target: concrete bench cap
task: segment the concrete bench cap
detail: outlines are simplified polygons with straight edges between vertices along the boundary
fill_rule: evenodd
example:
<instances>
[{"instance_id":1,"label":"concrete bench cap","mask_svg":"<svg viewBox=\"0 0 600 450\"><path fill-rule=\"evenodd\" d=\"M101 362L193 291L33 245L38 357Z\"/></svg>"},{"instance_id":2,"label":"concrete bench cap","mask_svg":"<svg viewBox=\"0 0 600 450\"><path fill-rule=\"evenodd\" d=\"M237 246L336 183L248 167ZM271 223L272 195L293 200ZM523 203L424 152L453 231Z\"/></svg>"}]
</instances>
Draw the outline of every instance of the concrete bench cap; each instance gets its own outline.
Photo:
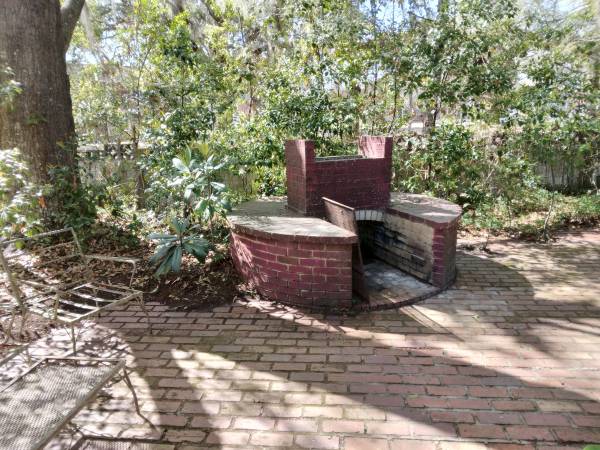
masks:
<instances>
[{"instance_id":1,"label":"concrete bench cap","mask_svg":"<svg viewBox=\"0 0 600 450\"><path fill-rule=\"evenodd\" d=\"M392 214L397 213L404 214L420 219L434 226L441 225L451 224L457 221L462 214L462 208L454 203L441 199L419 194L413 194L396 192L391 194L390 204L388 210Z\"/></svg>"},{"instance_id":2,"label":"concrete bench cap","mask_svg":"<svg viewBox=\"0 0 600 450\"><path fill-rule=\"evenodd\" d=\"M355 234L334 225L322 219L304 216L287 208L287 201L285 197L272 197L243 203L233 210L227 217L229 223L233 231L246 234L279 240L284 239L294 242L318 242L336 244L348 244L357 242L358 238Z\"/></svg>"}]
</instances>

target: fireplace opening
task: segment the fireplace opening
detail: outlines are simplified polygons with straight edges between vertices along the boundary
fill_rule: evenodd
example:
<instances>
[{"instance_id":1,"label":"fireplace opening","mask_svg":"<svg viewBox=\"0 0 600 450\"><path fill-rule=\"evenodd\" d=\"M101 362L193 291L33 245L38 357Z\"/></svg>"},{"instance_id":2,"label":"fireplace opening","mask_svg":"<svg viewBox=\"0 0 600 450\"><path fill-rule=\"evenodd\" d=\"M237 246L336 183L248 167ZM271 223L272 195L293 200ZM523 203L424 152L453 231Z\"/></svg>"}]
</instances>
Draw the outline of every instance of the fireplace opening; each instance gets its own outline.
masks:
<instances>
[{"instance_id":1,"label":"fireplace opening","mask_svg":"<svg viewBox=\"0 0 600 450\"><path fill-rule=\"evenodd\" d=\"M384 232L384 226L382 222L379 221L364 220L360 221L357 221L358 229L359 243L363 260L363 264L367 265L376 261L377 257L376 258L375 236L380 235Z\"/></svg>"},{"instance_id":2,"label":"fireplace opening","mask_svg":"<svg viewBox=\"0 0 600 450\"><path fill-rule=\"evenodd\" d=\"M428 274L431 270L431 258L428 254L428 244L432 239L427 233L427 229L413 229L388 221L376 221L366 220L357 222L361 249L365 263L379 260L423 280L428 280Z\"/></svg>"},{"instance_id":3,"label":"fireplace opening","mask_svg":"<svg viewBox=\"0 0 600 450\"><path fill-rule=\"evenodd\" d=\"M405 270L406 264L403 265L397 254L404 244L399 238L399 233L386 227L385 222L374 220L358 220L357 224L360 249L362 255L364 279L364 283L371 304L383 305L406 301L417 296L428 295L436 289L424 281L416 278Z\"/></svg>"},{"instance_id":4,"label":"fireplace opening","mask_svg":"<svg viewBox=\"0 0 600 450\"><path fill-rule=\"evenodd\" d=\"M358 220L357 224L360 248L363 262L366 287L371 294L391 289L397 290L398 286L410 286L418 289L424 282L428 285L427 274L429 267L425 250L414 237L410 235L410 230L397 226L393 220Z\"/></svg>"}]
</instances>

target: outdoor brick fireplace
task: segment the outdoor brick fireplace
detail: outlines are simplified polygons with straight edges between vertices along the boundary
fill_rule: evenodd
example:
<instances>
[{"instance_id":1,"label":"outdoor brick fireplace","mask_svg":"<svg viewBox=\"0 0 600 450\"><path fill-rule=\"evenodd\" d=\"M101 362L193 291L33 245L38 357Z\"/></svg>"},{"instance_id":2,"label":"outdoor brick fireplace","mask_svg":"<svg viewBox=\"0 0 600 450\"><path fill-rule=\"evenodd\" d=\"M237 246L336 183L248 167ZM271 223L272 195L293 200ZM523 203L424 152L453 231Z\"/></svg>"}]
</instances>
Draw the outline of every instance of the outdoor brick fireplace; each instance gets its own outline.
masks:
<instances>
[{"instance_id":1,"label":"outdoor brick fireplace","mask_svg":"<svg viewBox=\"0 0 600 450\"><path fill-rule=\"evenodd\" d=\"M390 193L391 176L392 138L365 136L358 141L359 156L316 158L313 142L304 140L292 140L285 143L288 196L251 201L241 205L228 216L231 229L231 252L235 265L246 281L267 297L286 303L328 308L357 306L370 310L378 305L361 287L363 256L369 261L374 258L436 288L436 292L447 287L454 280L457 224L462 211L460 207L444 200L414 194ZM339 214L347 216L341 221ZM330 213L340 207L338 213Z\"/></svg>"}]
</instances>

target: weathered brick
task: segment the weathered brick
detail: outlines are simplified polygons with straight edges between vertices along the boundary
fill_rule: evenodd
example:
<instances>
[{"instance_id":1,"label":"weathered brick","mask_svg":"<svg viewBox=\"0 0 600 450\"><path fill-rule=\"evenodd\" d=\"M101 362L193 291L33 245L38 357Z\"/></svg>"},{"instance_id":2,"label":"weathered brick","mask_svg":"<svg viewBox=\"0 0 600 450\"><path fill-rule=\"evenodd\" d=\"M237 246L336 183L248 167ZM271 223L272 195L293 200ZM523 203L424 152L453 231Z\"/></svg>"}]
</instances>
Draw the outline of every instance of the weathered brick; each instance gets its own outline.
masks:
<instances>
[{"instance_id":1,"label":"weathered brick","mask_svg":"<svg viewBox=\"0 0 600 450\"><path fill-rule=\"evenodd\" d=\"M165 439L170 442L194 442L198 443L202 442L205 438L207 434L200 430L188 430L190 429L178 430L170 429L166 431Z\"/></svg>"},{"instance_id":2,"label":"weathered brick","mask_svg":"<svg viewBox=\"0 0 600 450\"><path fill-rule=\"evenodd\" d=\"M503 387L478 386L470 386L468 389L470 395L477 397L489 397L506 398L508 395L507 389Z\"/></svg>"},{"instance_id":3,"label":"weathered brick","mask_svg":"<svg viewBox=\"0 0 600 450\"><path fill-rule=\"evenodd\" d=\"M192 420L190 425L192 428L223 429L228 428L232 421L232 417L216 416L194 416Z\"/></svg>"},{"instance_id":4,"label":"weathered brick","mask_svg":"<svg viewBox=\"0 0 600 450\"><path fill-rule=\"evenodd\" d=\"M431 411L431 417L432 421L437 422L445 422L468 423L474 423L473 415L467 412L453 411Z\"/></svg>"},{"instance_id":5,"label":"weathered brick","mask_svg":"<svg viewBox=\"0 0 600 450\"><path fill-rule=\"evenodd\" d=\"M256 433L253 433L251 437L250 443L255 445L279 447L288 447L292 445L293 441L293 435L285 433L275 433L260 432Z\"/></svg>"},{"instance_id":6,"label":"weathered brick","mask_svg":"<svg viewBox=\"0 0 600 450\"><path fill-rule=\"evenodd\" d=\"M375 435L411 435L411 428L409 423L405 422L396 422L368 421L365 423L366 429L368 434Z\"/></svg>"},{"instance_id":7,"label":"weathered brick","mask_svg":"<svg viewBox=\"0 0 600 450\"><path fill-rule=\"evenodd\" d=\"M149 418L152 423L158 426L179 427L185 427L188 421L188 416L181 416L173 414L152 414Z\"/></svg>"},{"instance_id":8,"label":"weathered brick","mask_svg":"<svg viewBox=\"0 0 600 450\"><path fill-rule=\"evenodd\" d=\"M352 420L324 420L322 423L322 431L326 432L345 433L364 433L366 428L364 422L360 421Z\"/></svg>"},{"instance_id":9,"label":"weathered brick","mask_svg":"<svg viewBox=\"0 0 600 450\"><path fill-rule=\"evenodd\" d=\"M263 418L258 418L250 417L252 418L244 417L240 417L235 419L233 426L233 428L239 429L258 430L270 430L274 428L275 423L275 419Z\"/></svg>"},{"instance_id":10,"label":"weathered brick","mask_svg":"<svg viewBox=\"0 0 600 450\"><path fill-rule=\"evenodd\" d=\"M559 414L543 413L534 412L532 413L524 413L523 415L525 422L529 425L552 426L569 426L569 421L567 417Z\"/></svg>"},{"instance_id":11,"label":"weathered brick","mask_svg":"<svg viewBox=\"0 0 600 450\"><path fill-rule=\"evenodd\" d=\"M553 428L552 430L557 437L559 441L566 442L581 442L585 443L594 442L600 442L600 431L595 430L571 428ZM541 430L547 431L542 428Z\"/></svg>"},{"instance_id":12,"label":"weathered brick","mask_svg":"<svg viewBox=\"0 0 600 450\"><path fill-rule=\"evenodd\" d=\"M521 424L522 422L521 416L519 414L511 413L485 412L478 412L477 417L480 423L487 424Z\"/></svg>"},{"instance_id":13,"label":"weathered brick","mask_svg":"<svg viewBox=\"0 0 600 450\"><path fill-rule=\"evenodd\" d=\"M295 439L295 443L300 447L304 448L319 449L338 449L340 444L340 439L338 436L316 435L297 435Z\"/></svg>"},{"instance_id":14,"label":"weathered brick","mask_svg":"<svg viewBox=\"0 0 600 450\"><path fill-rule=\"evenodd\" d=\"M541 400L537 400L536 402L540 410L546 412L578 412L582 410L575 402L569 401L557 401Z\"/></svg>"},{"instance_id":15,"label":"weathered brick","mask_svg":"<svg viewBox=\"0 0 600 450\"><path fill-rule=\"evenodd\" d=\"M235 445L244 445L248 443L250 437L249 433L245 432L231 431L212 431L208 436L206 440L208 444Z\"/></svg>"},{"instance_id":16,"label":"weathered brick","mask_svg":"<svg viewBox=\"0 0 600 450\"><path fill-rule=\"evenodd\" d=\"M277 421L276 429L279 431L304 432L316 432L318 428L318 423L316 420L304 419L281 419ZM332 423L336 423L336 421L331 421ZM327 420L322 423L328 422ZM323 431L328 431L324 429Z\"/></svg>"},{"instance_id":17,"label":"weathered brick","mask_svg":"<svg viewBox=\"0 0 600 450\"><path fill-rule=\"evenodd\" d=\"M534 403L530 401L505 400L504 400L496 400L492 401L492 405L495 409L499 410L514 411L532 411L536 409L536 407Z\"/></svg>"},{"instance_id":18,"label":"weathered brick","mask_svg":"<svg viewBox=\"0 0 600 450\"><path fill-rule=\"evenodd\" d=\"M390 442L390 450L430 450L438 448L439 443L434 441L417 440L413 439L407 440L399 439L395 439Z\"/></svg>"},{"instance_id":19,"label":"weathered brick","mask_svg":"<svg viewBox=\"0 0 600 450\"><path fill-rule=\"evenodd\" d=\"M498 425L470 424L459 424L458 428L460 436L466 438L485 438L498 439L505 438L505 434L502 427Z\"/></svg>"},{"instance_id":20,"label":"weathered brick","mask_svg":"<svg viewBox=\"0 0 600 450\"><path fill-rule=\"evenodd\" d=\"M552 434L548 428L539 427L521 426L507 426L506 429L508 436L512 439L533 440L546 441L553 440Z\"/></svg>"},{"instance_id":21,"label":"weathered brick","mask_svg":"<svg viewBox=\"0 0 600 450\"><path fill-rule=\"evenodd\" d=\"M307 406L303 408L303 417L313 417L336 418L341 418L344 412L341 407L329 406Z\"/></svg>"},{"instance_id":22,"label":"weathered brick","mask_svg":"<svg viewBox=\"0 0 600 450\"><path fill-rule=\"evenodd\" d=\"M470 399L452 398L448 398L447 401L449 407L459 409L487 409L491 406L488 401L481 399Z\"/></svg>"},{"instance_id":23,"label":"weathered brick","mask_svg":"<svg viewBox=\"0 0 600 450\"><path fill-rule=\"evenodd\" d=\"M443 397L433 396L416 396L414 397L410 397L406 399L406 404L411 407L416 408L444 408L448 406L448 399Z\"/></svg>"},{"instance_id":24,"label":"weathered brick","mask_svg":"<svg viewBox=\"0 0 600 450\"><path fill-rule=\"evenodd\" d=\"M384 439L380 439L363 437L347 437L344 441L344 450L363 450L367 449L372 450L388 450L389 446L388 441Z\"/></svg>"},{"instance_id":25,"label":"weathered brick","mask_svg":"<svg viewBox=\"0 0 600 450\"><path fill-rule=\"evenodd\" d=\"M359 419L372 420L385 419L386 415L385 412L380 409L367 406L367 405L356 407L350 407L344 406L343 409L344 413L344 417L350 419Z\"/></svg>"}]
</instances>

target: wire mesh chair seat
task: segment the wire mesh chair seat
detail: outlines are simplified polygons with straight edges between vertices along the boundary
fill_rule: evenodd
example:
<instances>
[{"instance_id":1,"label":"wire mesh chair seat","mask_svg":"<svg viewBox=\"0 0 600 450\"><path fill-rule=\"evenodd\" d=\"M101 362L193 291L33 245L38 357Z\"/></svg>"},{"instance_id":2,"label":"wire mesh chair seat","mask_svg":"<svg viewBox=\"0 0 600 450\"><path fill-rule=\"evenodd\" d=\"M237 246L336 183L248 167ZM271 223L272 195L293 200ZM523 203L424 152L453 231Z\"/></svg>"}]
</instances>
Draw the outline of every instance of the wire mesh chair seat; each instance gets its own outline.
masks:
<instances>
[{"instance_id":1,"label":"wire mesh chair seat","mask_svg":"<svg viewBox=\"0 0 600 450\"><path fill-rule=\"evenodd\" d=\"M91 318L107 309L133 301L137 301L142 309L149 325L149 318L143 299L143 293L130 287L137 268L137 259L99 255L87 255L83 253L75 232L71 227L30 237L0 242L0 261L7 275L15 305L13 313L21 312L23 325L27 313L35 314L51 321L69 325L73 349L76 353L76 340L74 326L80 321ZM91 267L93 260L103 264L114 263L131 265L131 273L127 280L117 283L102 282Z\"/></svg>"},{"instance_id":2,"label":"wire mesh chair seat","mask_svg":"<svg viewBox=\"0 0 600 450\"><path fill-rule=\"evenodd\" d=\"M0 390L0 449L21 450L41 449L116 375L122 370L124 379L132 394L136 412L141 415L136 394L125 368L125 361L120 359L66 358L59 357L42 359Z\"/></svg>"},{"instance_id":3,"label":"wire mesh chair seat","mask_svg":"<svg viewBox=\"0 0 600 450\"><path fill-rule=\"evenodd\" d=\"M54 289L50 292L37 298L24 301L27 310L47 319L67 324L75 323L95 315L103 309L122 304L141 297L142 293L124 286L112 285L96 282L88 282Z\"/></svg>"}]
</instances>

